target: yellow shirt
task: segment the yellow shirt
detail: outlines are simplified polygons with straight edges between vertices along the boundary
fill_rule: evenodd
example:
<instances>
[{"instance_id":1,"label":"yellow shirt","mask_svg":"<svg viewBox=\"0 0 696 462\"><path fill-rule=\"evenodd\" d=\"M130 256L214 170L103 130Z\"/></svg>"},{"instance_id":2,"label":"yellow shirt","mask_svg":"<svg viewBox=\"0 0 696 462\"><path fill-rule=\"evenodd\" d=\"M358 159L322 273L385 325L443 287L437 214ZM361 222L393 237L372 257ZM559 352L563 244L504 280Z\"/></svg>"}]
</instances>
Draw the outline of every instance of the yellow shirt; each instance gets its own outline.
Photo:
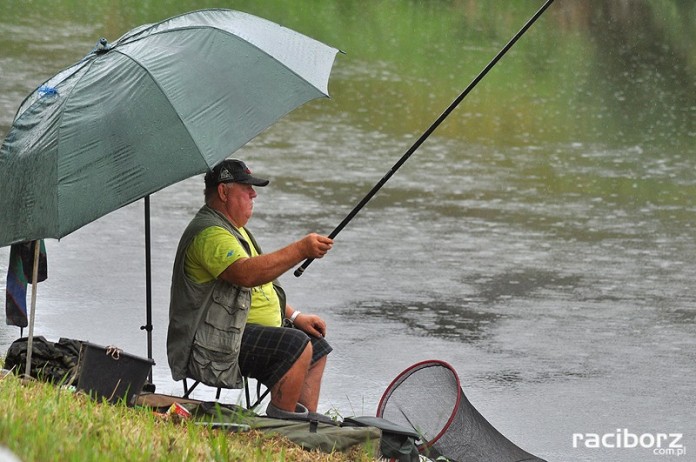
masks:
<instances>
[{"instance_id":1,"label":"yellow shirt","mask_svg":"<svg viewBox=\"0 0 696 462\"><path fill-rule=\"evenodd\" d=\"M194 239L186 251L185 272L196 283L206 283L215 279L230 265L241 258L259 255L256 250L251 244L252 256L248 254L237 238L221 227L213 226L201 231ZM252 299L247 323L257 324L269 326L280 326L282 322L280 310L280 302L271 282L252 288ZM237 229L247 242L252 243L248 235L243 228Z\"/></svg>"}]
</instances>

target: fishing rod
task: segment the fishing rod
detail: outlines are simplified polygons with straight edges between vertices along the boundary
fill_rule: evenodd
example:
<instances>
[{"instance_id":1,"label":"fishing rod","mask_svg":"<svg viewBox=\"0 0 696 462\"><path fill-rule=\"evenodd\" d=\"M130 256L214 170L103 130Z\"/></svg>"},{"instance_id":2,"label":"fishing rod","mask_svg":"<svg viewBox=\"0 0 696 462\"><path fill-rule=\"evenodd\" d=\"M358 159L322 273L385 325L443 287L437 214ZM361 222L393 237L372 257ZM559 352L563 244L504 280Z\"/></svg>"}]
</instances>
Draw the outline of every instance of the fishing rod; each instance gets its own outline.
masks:
<instances>
[{"instance_id":1,"label":"fishing rod","mask_svg":"<svg viewBox=\"0 0 696 462\"><path fill-rule=\"evenodd\" d=\"M466 88L432 124L417 140L382 178L353 209L334 230L327 236L332 239L345 227L382 187L410 157L471 91L495 65L502 57L546 10L554 0L547 0L542 6L513 37L486 66ZM296 278L301 276L314 259L308 257L301 266L294 271Z\"/></svg>"}]
</instances>

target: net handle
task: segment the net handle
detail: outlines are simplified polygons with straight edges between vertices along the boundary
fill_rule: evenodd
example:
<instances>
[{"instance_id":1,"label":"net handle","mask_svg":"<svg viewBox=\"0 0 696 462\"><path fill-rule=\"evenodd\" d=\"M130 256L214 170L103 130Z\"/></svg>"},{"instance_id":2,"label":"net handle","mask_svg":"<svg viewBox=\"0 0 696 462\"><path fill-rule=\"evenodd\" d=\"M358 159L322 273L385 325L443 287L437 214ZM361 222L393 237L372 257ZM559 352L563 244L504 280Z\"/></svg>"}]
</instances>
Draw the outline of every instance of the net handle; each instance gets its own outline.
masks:
<instances>
[{"instance_id":1,"label":"net handle","mask_svg":"<svg viewBox=\"0 0 696 462\"><path fill-rule=\"evenodd\" d=\"M443 367L449 370L455 378L457 390L457 398L451 414L443 427L437 435L431 440L419 446L419 450L422 452L421 448L429 448L439 440L450 426L456 415L460 405L462 397L462 392L460 380L454 368L447 362L440 360L426 360L414 364L403 371L391 382L380 399L376 414L377 417L382 417L387 403L387 399L395 388L407 378L414 373L422 369L429 367Z\"/></svg>"}]
</instances>

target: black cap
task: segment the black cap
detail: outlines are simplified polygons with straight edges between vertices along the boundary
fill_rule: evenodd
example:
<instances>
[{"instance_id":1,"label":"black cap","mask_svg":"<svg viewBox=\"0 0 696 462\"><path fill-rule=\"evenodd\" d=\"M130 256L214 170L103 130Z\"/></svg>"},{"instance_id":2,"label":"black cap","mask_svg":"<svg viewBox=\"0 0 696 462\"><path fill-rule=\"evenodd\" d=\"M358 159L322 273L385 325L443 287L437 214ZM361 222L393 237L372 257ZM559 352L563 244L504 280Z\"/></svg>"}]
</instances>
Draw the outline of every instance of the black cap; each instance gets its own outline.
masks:
<instances>
[{"instance_id":1,"label":"black cap","mask_svg":"<svg viewBox=\"0 0 696 462\"><path fill-rule=\"evenodd\" d=\"M228 183L233 182L258 186L265 186L269 184L269 180L256 177L251 175L251 171L243 161L235 159L226 159L207 172L205 176L205 184L206 188L214 187L221 183Z\"/></svg>"}]
</instances>

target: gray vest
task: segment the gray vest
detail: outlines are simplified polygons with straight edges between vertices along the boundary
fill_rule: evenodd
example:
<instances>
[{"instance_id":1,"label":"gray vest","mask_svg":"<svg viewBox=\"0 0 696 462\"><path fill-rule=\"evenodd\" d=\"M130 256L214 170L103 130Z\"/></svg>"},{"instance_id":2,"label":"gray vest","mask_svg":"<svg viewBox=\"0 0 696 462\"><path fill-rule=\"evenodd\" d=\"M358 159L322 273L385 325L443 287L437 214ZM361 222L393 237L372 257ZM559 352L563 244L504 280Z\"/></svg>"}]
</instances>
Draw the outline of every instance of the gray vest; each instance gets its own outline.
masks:
<instances>
[{"instance_id":1,"label":"gray vest","mask_svg":"<svg viewBox=\"0 0 696 462\"><path fill-rule=\"evenodd\" d=\"M241 339L251 303L251 289L231 284L219 278L204 284L195 283L186 276L184 266L186 250L193 239L200 231L211 226L218 226L227 230L238 239L250 256L252 244L260 254L261 252L250 232L246 230L252 242L248 243L224 216L208 206L203 206L185 230L179 243L173 268L167 341L168 360L174 380L192 378L210 386L229 388L243 388L243 383L238 363L238 358ZM285 295L278 283L273 281L281 302L280 310L284 313Z\"/></svg>"}]
</instances>

